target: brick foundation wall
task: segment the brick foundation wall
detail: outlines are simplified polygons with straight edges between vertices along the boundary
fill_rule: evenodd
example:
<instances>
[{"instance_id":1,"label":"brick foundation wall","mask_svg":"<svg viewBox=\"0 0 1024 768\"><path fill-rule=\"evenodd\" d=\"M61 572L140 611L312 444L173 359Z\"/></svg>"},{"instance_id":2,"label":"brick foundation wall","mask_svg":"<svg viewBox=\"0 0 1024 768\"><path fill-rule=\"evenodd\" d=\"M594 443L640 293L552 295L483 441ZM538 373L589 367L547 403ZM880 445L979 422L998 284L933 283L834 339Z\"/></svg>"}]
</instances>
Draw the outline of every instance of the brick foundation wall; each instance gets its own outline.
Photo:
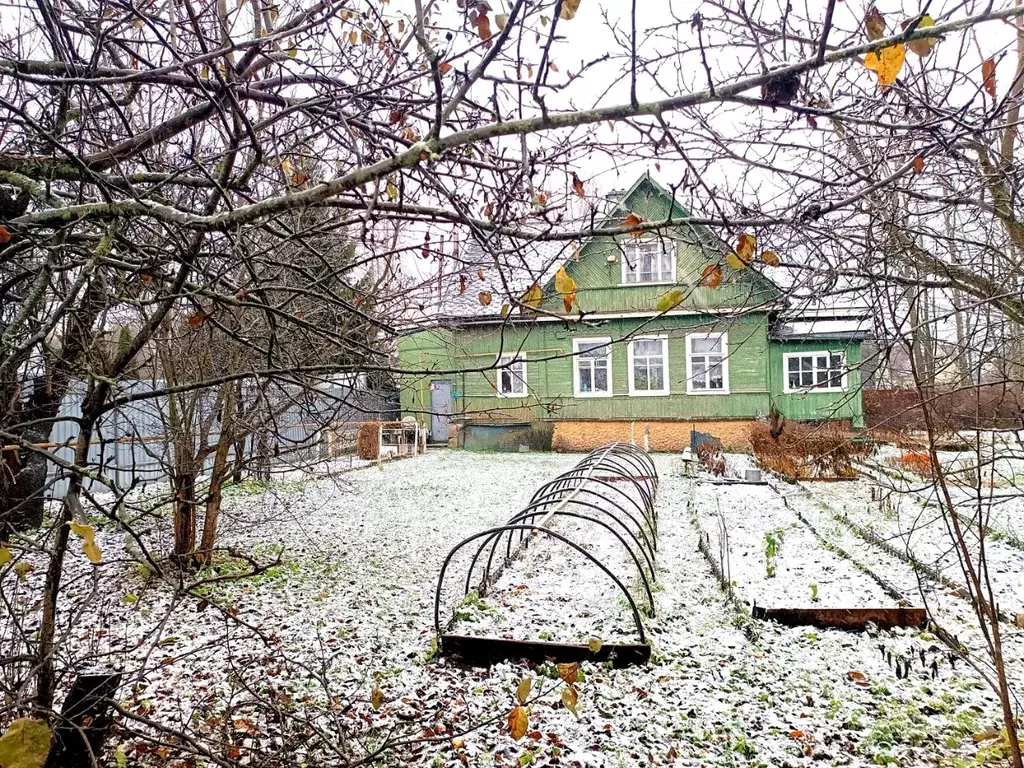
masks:
<instances>
[{"instance_id":1,"label":"brick foundation wall","mask_svg":"<svg viewBox=\"0 0 1024 768\"><path fill-rule=\"evenodd\" d=\"M740 451L750 451L748 435L750 427L757 422L751 420L732 420L728 421L634 421L555 421L552 443L552 450L571 451L588 451L614 441L634 442L643 447L645 430L649 430L649 446L652 451L680 451L689 446L692 428L718 437L726 449Z\"/></svg>"}]
</instances>

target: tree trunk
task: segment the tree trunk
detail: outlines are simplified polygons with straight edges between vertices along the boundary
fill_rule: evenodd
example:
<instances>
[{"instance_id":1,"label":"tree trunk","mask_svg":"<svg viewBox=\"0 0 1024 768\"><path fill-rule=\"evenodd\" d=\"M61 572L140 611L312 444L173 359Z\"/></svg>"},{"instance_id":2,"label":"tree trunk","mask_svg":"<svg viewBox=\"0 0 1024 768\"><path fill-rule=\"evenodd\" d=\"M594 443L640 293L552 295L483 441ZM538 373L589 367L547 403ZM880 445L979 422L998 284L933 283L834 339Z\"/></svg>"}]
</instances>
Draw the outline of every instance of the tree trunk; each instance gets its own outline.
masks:
<instances>
[{"instance_id":1,"label":"tree trunk","mask_svg":"<svg viewBox=\"0 0 1024 768\"><path fill-rule=\"evenodd\" d=\"M21 449L4 452L3 477L0 481L0 537L6 537L13 533L20 533L41 526L43 522L46 496L46 482L49 465L46 455L37 451ZM32 391L26 403L13 414L14 418L8 420L8 429L18 435L24 443L39 444L49 441L53 423L59 413L60 405L67 388L66 382L48 383L41 377L33 381ZM31 427L19 428L18 423L34 422Z\"/></svg>"},{"instance_id":2,"label":"tree trunk","mask_svg":"<svg viewBox=\"0 0 1024 768\"><path fill-rule=\"evenodd\" d=\"M212 470L209 491L206 506L201 543L196 559L200 564L209 564L216 538L216 534L220 511L223 485L229 470L228 454L235 436L235 417L236 413L235 384L228 384L223 407L220 429Z\"/></svg>"},{"instance_id":3,"label":"tree trunk","mask_svg":"<svg viewBox=\"0 0 1024 768\"><path fill-rule=\"evenodd\" d=\"M174 494L174 545L172 559L181 568L191 567L194 557L197 527L195 490L196 472L186 471L177 473L172 479L172 487Z\"/></svg>"}]
</instances>

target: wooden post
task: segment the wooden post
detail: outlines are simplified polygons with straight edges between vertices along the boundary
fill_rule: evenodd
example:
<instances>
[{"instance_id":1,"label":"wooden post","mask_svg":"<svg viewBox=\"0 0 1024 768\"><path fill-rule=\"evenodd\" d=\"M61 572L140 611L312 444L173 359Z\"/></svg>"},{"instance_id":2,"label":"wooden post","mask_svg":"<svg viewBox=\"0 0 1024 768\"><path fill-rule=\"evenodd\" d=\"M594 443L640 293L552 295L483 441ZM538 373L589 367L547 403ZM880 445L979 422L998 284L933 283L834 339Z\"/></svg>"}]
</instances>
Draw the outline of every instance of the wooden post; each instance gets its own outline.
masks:
<instances>
[{"instance_id":1,"label":"wooden post","mask_svg":"<svg viewBox=\"0 0 1024 768\"><path fill-rule=\"evenodd\" d=\"M54 730L54 737L44 768L76 768L104 764L100 758L102 747L111 723L111 702L121 682L122 673L111 670L98 670L79 675L63 705L60 719Z\"/></svg>"}]
</instances>

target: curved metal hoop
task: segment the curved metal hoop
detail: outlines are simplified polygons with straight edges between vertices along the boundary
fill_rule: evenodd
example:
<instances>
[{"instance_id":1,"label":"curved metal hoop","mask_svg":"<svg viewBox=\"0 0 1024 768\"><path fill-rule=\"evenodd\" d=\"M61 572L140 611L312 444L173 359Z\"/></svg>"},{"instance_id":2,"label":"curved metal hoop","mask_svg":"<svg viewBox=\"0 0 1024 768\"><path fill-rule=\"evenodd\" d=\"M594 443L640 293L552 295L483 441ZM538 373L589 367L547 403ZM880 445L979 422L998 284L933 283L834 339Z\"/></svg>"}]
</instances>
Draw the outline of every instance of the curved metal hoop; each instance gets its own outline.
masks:
<instances>
[{"instance_id":1,"label":"curved metal hoop","mask_svg":"<svg viewBox=\"0 0 1024 768\"><path fill-rule=\"evenodd\" d=\"M641 642L646 642L640 613L633 597L623 582L611 569L583 547L562 534L547 527L546 522L556 518L570 518L598 525L610 532L622 546L635 567L645 592L650 616L655 614L652 583L656 577L655 559L657 550L658 516L654 502L659 480L654 462L650 455L632 444L618 442L597 448L586 455L572 468L540 486L533 495L529 503L504 524L476 533L455 545L444 560L435 593L434 614L435 629L440 634L440 607L447 570L456 554L466 546L479 541L466 572L464 593L476 592L482 596L506 567L529 542L523 542L527 537L542 533L582 554L608 576L624 594L631 609ZM503 539L506 539L504 558L494 571L494 559ZM484 553L489 548L479 582L474 587L474 577ZM512 552L513 542L518 537L516 554ZM583 509L574 511L565 505L572 505ZM626 490L619 486L619 482L629 484Z\"/></svg>"},{"instance_id":2,"label":"curved metal hoop","mask_svg":"<svg viewBox=\"0 0 1024 768\"><path fill-rule=\"evenodd\" d=\"M639 637L641 642L647 642L640 614L632 595L619 578L606 566L579 545L558 533L544 527L527 524L515 524L496 527L474 534L456 545L449 553L443 563L435 594L434 617L435 631L440 637L441 633L440 620L440 601L443 588L445 573L453 557L461 548L477 539L503 530L522 529L545 534L556 539L582 554L601 569L619 588L626 598L631 609Z\"/></svg>"}]
</instances>

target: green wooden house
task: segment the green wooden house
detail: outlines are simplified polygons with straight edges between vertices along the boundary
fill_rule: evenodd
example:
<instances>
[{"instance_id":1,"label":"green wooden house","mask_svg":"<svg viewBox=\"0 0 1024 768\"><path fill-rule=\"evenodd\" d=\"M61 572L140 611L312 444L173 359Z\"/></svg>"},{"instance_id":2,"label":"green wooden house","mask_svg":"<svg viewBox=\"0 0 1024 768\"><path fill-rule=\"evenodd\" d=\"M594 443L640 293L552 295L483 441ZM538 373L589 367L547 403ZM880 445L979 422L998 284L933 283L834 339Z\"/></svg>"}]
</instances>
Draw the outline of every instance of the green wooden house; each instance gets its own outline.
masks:
<instances>
[{"instance_id":1,"label":"green wooden house","mask_svg":"<svg viewBox=\"0 0 1024 768\"><path fill-rule=\"evenodd\" d=\"M595 236L576 249L569 243L540 244L509 251L462 256L459 274L424 286L429 298L419 302L397 347L402 370L401 405L404 413L429 422L432 440L447 440L451 423L462 428L462 445L518 444L545 432L555 449L585 449L616 439L643 441L653 449L677 450L689 444L692 428L719 435L727 445L742 446L753 421L766 418L773 408L792 421L841 420L856 428L863 425L860 379L861 342L868 337L866 312L855 309L794 307L768 273L771 267L730 268L723 257L730 248L705 227L685 222L689 215L660 184L645 174L615 200L595 229L618 226L632 213L645 222L678 221L678 225L650 235ZM561 265L576 284L575 303L567 313L554 274ZM542 288L543 300L535 309L517 302L534 283ZM706 268L721 265L721 283L710 288ZM679 290L683 301L664 312L664 296Z\"/></svg>"}]
</instances>

